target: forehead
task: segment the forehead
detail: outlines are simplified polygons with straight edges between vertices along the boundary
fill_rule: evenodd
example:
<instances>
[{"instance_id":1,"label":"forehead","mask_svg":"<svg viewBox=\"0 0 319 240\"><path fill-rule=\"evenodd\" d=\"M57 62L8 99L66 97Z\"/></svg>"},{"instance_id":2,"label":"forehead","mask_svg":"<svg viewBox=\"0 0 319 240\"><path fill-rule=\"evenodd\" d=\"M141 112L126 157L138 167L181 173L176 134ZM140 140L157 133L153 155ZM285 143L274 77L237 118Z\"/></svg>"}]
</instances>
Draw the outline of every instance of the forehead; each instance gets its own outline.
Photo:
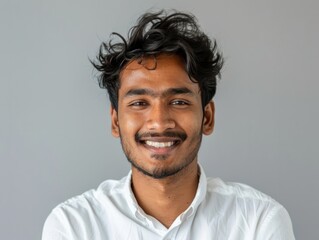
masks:
<instances>
[{"instance_id":1,"label":"forehead","mask_svg":"<svg viewBox=\"0 0 319 240\"><path fill-rule=\"evenodd\" d=\"M172 55L162 54L155 57L148 57L141 59L134 60L127 64L120 74L120 92L134 88L150 88L159 90L174 87L185 87L193 89L194 91L199 89L198 84L191 81L188 74L185 69L185 65L183 60L177 55Z\"/></svg>"}]
</instances>

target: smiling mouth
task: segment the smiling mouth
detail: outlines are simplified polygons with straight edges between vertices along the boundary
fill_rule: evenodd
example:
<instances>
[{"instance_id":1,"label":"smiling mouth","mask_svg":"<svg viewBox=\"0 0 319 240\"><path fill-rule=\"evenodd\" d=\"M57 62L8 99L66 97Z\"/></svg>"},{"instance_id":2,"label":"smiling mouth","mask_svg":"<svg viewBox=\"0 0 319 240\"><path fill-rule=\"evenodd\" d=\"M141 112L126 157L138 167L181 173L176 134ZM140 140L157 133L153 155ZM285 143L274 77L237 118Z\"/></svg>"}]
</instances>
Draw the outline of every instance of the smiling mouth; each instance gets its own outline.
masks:
<instances>
[{"instance_id":1,"label":"smiling mouth","mask_svg":"<svg viewBox=\"0 0 319 240\"><path fill-rule=\"evenodd\" d=\"M158 148L167 148L172 146L176 144L178 141L161 142L159 142L147 140L146 142L145 140L145 144L151 147Z\"/></svg>"},{"instance_id":2,"label":"smiling mouth","mask_svg":"<svg viewBox=\"0 0 319 240\"><path fill-rule=\"evenodd\" d=\"M145 147L155 153L162 154L166 154L172 150L184 141L186 140L187 136L185 133L181 132L165 132L160 134L158 133L145 133L141 134L137 133L135 137L135 139L137 142Z\"/></svg>"},{"instance_id":3,"label":"smiling mouth","mask_svg":"<svg viewBox=\"0 0 319 240\"><path fill-rule=\"evenodd\" d=\"M163 139L159 138L156 138L152 139L145 139L138 141L141 146L143 146L148 152L153 160L166 160L170 154L172 154L175 149L178 148L179 144L183 142L179 139L174 138L168 139L170 138Z\"/></svg>"}]
</instances>

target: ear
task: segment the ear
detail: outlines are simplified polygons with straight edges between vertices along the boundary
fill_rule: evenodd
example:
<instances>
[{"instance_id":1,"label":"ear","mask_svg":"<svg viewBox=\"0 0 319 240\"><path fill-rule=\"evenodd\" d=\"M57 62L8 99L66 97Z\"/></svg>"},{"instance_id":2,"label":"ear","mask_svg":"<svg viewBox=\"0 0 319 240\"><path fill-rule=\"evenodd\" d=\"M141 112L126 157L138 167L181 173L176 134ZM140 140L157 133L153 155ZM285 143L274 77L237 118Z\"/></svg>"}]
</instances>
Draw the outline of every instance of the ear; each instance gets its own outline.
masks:
<instances>
[{"instance_id":1,"label":"ear","mask_svg":"<svg viewBox=\"0 0 319 240\"><path fill-rule=\"evenodd\" d=\"M112 134L114 137L118 137L120 136L119 132L118 115L117 111L115 110L113 106L112 105L110 109L111 119Z\"/></svg>"},{"instance_id":2,"label":"ear","mask_svg":"<svg viewBox=\"0 0 319 240\"><path fill-rule=\"evenodd\" d=\"M203 123L203 134L208 135L209 135L213 132L214 126L214 118L215 108L214 103L215 102L211 101L205 106L204 110Z\"/></svg>"}]
</instances>

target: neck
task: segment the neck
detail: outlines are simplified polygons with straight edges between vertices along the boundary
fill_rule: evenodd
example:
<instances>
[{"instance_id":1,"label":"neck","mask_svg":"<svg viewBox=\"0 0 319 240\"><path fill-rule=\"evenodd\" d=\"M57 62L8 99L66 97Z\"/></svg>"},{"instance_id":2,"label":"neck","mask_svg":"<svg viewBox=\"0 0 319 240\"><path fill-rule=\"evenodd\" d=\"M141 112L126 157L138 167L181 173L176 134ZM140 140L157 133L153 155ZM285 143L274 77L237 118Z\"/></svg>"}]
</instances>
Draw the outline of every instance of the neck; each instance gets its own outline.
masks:
<instances>
[{"instance_id":1,"label":"neck","mask_svg":"<svg viewBox=\"0 0 319 240\"><path fill-rule=\"evenodd\" d=\"M192 163L178 173L172 176L161 179L155 179L145 175L133 167L132 170L132 189L139 206L143 209L145 213L152 216L162 223L165 227L169 228L176 218L190 206L195 196L199 182L197 161L195 159Z\"/></svg>"}]
</instances>

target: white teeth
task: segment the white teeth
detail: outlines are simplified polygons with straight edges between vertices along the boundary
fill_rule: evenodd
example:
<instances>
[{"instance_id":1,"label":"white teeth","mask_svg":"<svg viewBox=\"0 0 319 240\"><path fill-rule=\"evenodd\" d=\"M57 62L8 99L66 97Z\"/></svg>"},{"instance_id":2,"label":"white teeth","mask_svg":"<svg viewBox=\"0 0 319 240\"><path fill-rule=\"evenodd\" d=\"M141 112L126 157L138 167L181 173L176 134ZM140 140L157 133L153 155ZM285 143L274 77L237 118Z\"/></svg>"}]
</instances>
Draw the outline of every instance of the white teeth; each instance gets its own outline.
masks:
<instances>
[{"instance_id":1,"label":"white teeth","mask_svg":"<svg viewBox=\"0 0 319 240\"><path fill-rule=\"evenodd\" d=\"M163 148L172 146L174 143L175 142L157 142L149 141L145 141L146 144L153 147L159 148Z\"/></svg>"}]
</instances>

